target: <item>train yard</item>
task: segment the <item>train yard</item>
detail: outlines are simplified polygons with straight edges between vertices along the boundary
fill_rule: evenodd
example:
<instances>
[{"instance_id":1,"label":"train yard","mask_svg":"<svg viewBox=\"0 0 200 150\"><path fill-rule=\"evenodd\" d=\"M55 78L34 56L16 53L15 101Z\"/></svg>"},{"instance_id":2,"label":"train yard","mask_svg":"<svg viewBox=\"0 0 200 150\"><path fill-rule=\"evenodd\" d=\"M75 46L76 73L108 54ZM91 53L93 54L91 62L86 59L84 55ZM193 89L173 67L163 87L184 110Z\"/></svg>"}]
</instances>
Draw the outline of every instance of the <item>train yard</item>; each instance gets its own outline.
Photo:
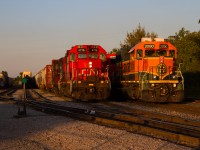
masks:
<instances>
[{"instance_id":1,"label":"train yard","mask_svg":"<svg viewBox=\"0 0 200 150\"><path fill-rule=\"evenodd\" d=\"M132 133L136 133L142 135L146 135L155 138L185 146L192 148L199 148L200 144L200 113L198 108L200 104L198 100L190 101L192 100L179 104L161 104L143 103L135 101L115 101L111 100L106 102L82 102L69 98L63 97L59 97L49 93L44 92L40 90L27 90L26 95L27 99L25 103L28 108L30 107L43 112L50 114L62 116L66 116L77 120L95 124L98 125L102 125L106 127L110 127ZM13 99L17 100L18 104L20 103L24 106L23 93L22 91L20 95L15 93L14 99L9 96L11 94L6 94L8 99ZM2 99L6 99L4 92L0 97ZM27 111L27 119L29 115ZM21 117L19 113L17 117ZM20 108L23 110L23 107Z\"/></svg>"}]
</instances>

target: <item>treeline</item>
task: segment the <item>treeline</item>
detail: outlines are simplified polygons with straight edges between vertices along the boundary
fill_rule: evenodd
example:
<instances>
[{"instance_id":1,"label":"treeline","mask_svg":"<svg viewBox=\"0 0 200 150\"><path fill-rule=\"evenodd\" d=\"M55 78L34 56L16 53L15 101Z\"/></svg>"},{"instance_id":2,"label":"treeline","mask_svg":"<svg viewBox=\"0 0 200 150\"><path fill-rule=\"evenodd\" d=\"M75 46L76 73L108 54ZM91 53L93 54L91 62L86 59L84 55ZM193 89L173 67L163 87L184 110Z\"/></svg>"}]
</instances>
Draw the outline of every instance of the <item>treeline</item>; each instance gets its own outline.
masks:
<instances>
[{"instance_id":1,"label":"treeline","mask_svg":"<svg viewBox=\"0 0 200 150\"><path fill-rule=\"evenodd\" d=\"M188 97L193 96L200 97L200 31L192 32L191 32L183 27L177 32L173 36L169 36L167 40L171 42L178 50L178 57L177 64L178 66L181 62L181 69L183 73L185 80L185 96ZM119 48L115 48L110 52L120 54L123 60L125 60L129 58L128 51L141 40L142 37L149 37L154 38L159 36L154 32L149 33L151 32L146 31L144 27L142 27L139 23L138 27L131 32L127 32L126 36L123 42L121 42Z\"/></svg>"},{"instance_id":2,"label":"treeline","mask_svg":"<svg viewBox=\"0 0 200 150\"><path fill-rule=\"evenodd\" d=\"M186 28L182 28L179 32L175 33L174 40L173 37L170 41L177 47L179 53L178 54L178 63L183 63L181 67L182 70L184 75L185 81L185 96L194 96L200 98L200 31L196 32L189 32L191 31L184 29Z\"/></svg>"}]
</instances>

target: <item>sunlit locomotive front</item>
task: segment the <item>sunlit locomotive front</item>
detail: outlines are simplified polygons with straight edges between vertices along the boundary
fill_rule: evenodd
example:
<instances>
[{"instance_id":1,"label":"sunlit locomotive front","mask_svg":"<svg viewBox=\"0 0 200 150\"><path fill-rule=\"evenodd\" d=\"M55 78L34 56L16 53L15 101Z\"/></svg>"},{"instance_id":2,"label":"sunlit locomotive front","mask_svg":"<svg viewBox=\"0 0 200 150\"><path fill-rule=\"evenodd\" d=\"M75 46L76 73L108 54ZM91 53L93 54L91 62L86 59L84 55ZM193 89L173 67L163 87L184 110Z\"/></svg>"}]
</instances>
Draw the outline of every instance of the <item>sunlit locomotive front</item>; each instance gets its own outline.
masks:
<instances>
[{"instance_id":1,"label":"sunlit locomotive front","mask_svg":"<svg viewBox=\"0 0 200 150\"><path fill-rule=\"evenodd\" d=\"M77 45L68 50L67 51L65 57L62 58L59 63L58 68L60 68L60 79L58 83L58 88L60 92L61 93L68 96L72 96L74 98L87 101L90 100L103 100L108 98L110 94L110 89L111 84L108 75L108 70L106 60L107 53L101 46L97 45Z\"/></svg>"},{"instance_id":2,"label":"sunlit locomotive front","mask_svg":"<svg viewBox=\"0 0 200 150\"><path fill-rule=\"evenodd\" d=\"M171 43L167 42L160 38L156 38L153 40L150 38L142 38L141 42L140 42L132 48L130 49L129 54L130 58L117 64L121 71L118 71L118 76L120 80L124 94L125 93L130 97L136 99L140 99L141 101L156 102L180 102L183 100L184 86L184 79L181 72L180 64L176 66L177 53L177 49Z\"/></svg>"}]
</instances>

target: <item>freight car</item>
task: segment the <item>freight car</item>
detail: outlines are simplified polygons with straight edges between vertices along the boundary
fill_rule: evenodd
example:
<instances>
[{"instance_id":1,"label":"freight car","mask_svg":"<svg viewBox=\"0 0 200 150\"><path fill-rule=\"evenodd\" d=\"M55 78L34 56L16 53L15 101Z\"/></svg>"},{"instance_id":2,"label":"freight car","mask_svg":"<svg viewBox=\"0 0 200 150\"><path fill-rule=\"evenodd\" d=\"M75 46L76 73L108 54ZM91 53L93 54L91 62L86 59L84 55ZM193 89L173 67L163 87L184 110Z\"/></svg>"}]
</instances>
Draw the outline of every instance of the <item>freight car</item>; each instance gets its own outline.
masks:
<instances>
[{"instance_id":1,"label":"freight car","mask_svg":"<svg viewBox=\"0 0 200 150\"><path fill-rule=\"evenodd\" d=\"M4 76L6 75L2 72L1 74L0 72L0 87L2 88L6 86L7 80L6 82L7 78L6 80L7 76Z\"/></svg>"},{"instance_id":2,"label":"freight car","mask_svg":"<svg viewBox=\"0 0 200 150\"><path fill-rule=\"evenodd\" d=\"M169 42L165 41L161 38L156 38L153 40L150 38L142 38L140 42L130 49L128 56L129 56L127 60L123 60L120 56L116 65L115 74L116 78L115 81L119 81L116 85L120 86L122 92L127 96L134 99L138 99L142 101L153 102L179 102L183 101L184 91L184 78L183 78L180 66L176 66L177 54L177 49Z\"/></svg>"},{"instance_id":3,"label":"freight car","mask_svg":"<svg viewBox=\"0 0 200 150\"><path fill-rule=\"evenodd\" d=\"M52 65L47 65L35 75L34 78L35 83L38 88L43 89L50 91L51 91L53 87L52 82Z\"/></svg>"},{"instance_id":4,"label":"freight car","mask_svg":"<svg viewBox=\"0 0 200 150\"><path fill-rule=\"evenodd\" d=\"M51 83L51 91L67 96L70 96L74 98L86 101L93 100L105 100L110 96L111 84L109 77L109 72L108 68L109 64L109 60L115 58L113 55L108 55L106 51L99 45L77 45L68 50L67 49L65 56L58 59L53 59L51 66L51 75L49 75L49 83ZM35 75L36 84L42 83L42 79L46 79L42 77L41 72ZM46 84L41 84L44 85Z\"/></svg>"}]
</instances>

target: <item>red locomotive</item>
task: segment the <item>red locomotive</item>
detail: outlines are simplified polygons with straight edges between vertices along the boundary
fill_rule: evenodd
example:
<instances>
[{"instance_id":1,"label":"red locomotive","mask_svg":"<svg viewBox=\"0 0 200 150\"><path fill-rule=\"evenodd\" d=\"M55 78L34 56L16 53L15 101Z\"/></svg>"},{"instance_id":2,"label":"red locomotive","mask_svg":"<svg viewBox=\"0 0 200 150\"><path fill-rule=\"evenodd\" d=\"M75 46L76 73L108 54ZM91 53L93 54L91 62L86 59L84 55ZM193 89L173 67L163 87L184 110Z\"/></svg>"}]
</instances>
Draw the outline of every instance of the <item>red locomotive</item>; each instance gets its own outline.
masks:
<instances>
[{"instance_id":1,"label":"red locomotive","mask_svg":"<svg viewBox=\"0 0 200 150\"><path fill-rule=\"evenodd\" d=\"M71 96L74 98L84 100L102 100L106 99L110 96L111 84L109 77L108 65L111 59L116 57L112 55L108 55L106 51L102 47L98 45L77 45L68 50L67 49L65 56L61 58L56 60L52 60L51 69L51 77L50 75L51 81L52 86L46 86L46 89L49 89L55 92L59 92L59 93L67 96ZM36 82L38 86L37 82L39 79L36 75L35 77Z\"/></svg>"},{"instance_id":2,"label":"red locomotive","mask_svg":"<svg viewBox=\"0 0 200 150\"><path fill-rule=\"evenodd\" d=\"M167 42L160 38L156 38L153 40L150 38L142 38L141 42L140 42L132 48L131 48L129 52L129 56L128 60L121 59L116 65L115 74L116 78L115 81L119 81L118 83L118 87L121 86L122 91L131 98L138 99L142 101L155 102L180 102L183 100L184 86L184 81L179 64L178 68L176 65L177 55L177 49L171 43Z\"/></svg>"}]
</instances>

